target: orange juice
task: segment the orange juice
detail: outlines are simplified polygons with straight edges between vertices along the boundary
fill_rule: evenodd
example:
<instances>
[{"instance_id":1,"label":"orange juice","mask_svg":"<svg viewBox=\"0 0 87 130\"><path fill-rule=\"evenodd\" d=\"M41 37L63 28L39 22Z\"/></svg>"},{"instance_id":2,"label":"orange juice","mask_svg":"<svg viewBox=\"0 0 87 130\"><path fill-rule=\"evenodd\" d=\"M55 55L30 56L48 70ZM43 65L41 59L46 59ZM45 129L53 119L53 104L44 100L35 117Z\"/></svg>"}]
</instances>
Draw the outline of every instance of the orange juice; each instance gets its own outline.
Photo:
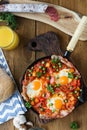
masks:
<instances>
[{"instance_id":1,"label":"orange juice","mask_svg":"<svg viewBox=\"0 0 87 130\"><path fill-rule=\"evenodd\" d=\"M4 49L9 50L15 49L18 45L19 41L19 38L16 32L13 31L10 27L6 26L0 26L0 47Z\"/></svg>"}]
</instances>

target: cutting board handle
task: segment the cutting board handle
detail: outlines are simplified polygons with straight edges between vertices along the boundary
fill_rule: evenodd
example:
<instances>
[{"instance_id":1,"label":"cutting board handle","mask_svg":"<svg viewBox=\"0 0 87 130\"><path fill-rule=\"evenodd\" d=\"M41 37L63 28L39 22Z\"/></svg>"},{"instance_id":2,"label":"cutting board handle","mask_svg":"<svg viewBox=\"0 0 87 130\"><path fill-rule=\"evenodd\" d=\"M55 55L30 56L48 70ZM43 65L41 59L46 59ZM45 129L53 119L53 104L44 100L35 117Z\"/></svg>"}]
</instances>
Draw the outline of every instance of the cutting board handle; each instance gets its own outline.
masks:
<instances>
[{"instance_id":1,"label":"cutting board handle","mask_svg":"<svg viewBox=\"0 0 87 130\"><path fill-rule=\"evenodd\" d=\"M77 27L77 28L74 34L67 47L67 51L68 51L72 52L74 49L79 39L79 38L84 30L85 28L85 26L87 22L87 17L85 16L83 16L81 20L81 21Z\"/></svg>"}]
</instances>

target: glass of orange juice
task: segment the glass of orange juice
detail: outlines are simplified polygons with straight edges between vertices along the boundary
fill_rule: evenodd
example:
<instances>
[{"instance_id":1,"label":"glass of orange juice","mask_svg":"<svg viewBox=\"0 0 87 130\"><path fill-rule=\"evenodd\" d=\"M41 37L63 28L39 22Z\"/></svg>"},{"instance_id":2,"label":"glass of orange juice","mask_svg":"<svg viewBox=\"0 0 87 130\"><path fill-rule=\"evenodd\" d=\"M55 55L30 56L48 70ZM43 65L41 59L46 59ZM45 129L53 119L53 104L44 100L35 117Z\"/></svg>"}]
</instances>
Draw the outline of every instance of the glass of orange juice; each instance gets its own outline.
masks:
<instances>
[{"instance_id":1,"label":"glass of orange juice","mask_svg":"<svg viewBox=\"0 0 87 130\"><path fill-rule=\"evenodd\" d=\"M0 48L7 50L11 50L16 48L18 46L19 42L19 38L16 32L13 31L10 27L6 26L0 26Z\"/></svg>"}]
</instances>

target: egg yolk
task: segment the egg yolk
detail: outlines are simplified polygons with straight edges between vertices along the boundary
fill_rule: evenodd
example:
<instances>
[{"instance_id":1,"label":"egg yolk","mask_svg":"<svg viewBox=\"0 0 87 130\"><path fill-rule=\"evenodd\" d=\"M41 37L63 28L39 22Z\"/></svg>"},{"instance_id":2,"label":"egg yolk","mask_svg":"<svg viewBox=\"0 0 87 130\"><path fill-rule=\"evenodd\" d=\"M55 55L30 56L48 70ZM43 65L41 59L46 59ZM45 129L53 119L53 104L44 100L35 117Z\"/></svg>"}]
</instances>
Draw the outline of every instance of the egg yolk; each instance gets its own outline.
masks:
<instances>
[{"instance_id":1,"label":"egg yolk","mask_svg":"<svg viewBox=\"0 0 87 130\"><path fill-rule=\"evenodd\" d=\"M62 105L62 101L60 99L56 99L55 101L55 105L54 103L56 109L61 109Z\"/></svg>"},{"instance_id":2,"label":"egg yolk","mask_svg":"<svg viewBox=\"0 0 87 130\"><path fill-rule=\"evenodd\" d=\"M35 80L33 83L34 87L32 88L35 90L39 90L40 86L41 86L41 82L39 80Z\"/></svg>"},{"instance_id":3,"label":"egg yolk","mask_svg":"<svg viewBox=\"0 0 87 130\"><path fill-rule=\"evenodd\" d=\"M68 82L68 77L64 76L63 76L59 78L59 81L61 85L66 85Z\"/></svg>"}]
</instances>

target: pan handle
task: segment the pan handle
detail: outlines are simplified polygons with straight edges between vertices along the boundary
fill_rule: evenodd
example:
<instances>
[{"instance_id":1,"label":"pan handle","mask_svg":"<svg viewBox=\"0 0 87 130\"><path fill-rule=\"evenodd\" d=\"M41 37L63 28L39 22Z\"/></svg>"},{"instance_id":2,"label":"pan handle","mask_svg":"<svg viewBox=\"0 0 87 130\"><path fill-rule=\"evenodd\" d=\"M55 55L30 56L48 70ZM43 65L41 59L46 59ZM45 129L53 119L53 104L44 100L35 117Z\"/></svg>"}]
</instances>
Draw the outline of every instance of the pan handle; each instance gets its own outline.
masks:
<instances>
[{"instance_id":1,"label":"pan handle","mask_svg":"<svg viewBox=\"0 0 87 130\"><path fill-rule=\"evenodd\" d=\"M74 49L79 39L79 38L81 35L84 29L87 22L87 17L85 16L83 16L81 20L81 21L77 27L75 32L69 43L67 47L67 49L64 55L64 57L69 58L69 57L71 53Z\"/></svg>"}]
</instances>

